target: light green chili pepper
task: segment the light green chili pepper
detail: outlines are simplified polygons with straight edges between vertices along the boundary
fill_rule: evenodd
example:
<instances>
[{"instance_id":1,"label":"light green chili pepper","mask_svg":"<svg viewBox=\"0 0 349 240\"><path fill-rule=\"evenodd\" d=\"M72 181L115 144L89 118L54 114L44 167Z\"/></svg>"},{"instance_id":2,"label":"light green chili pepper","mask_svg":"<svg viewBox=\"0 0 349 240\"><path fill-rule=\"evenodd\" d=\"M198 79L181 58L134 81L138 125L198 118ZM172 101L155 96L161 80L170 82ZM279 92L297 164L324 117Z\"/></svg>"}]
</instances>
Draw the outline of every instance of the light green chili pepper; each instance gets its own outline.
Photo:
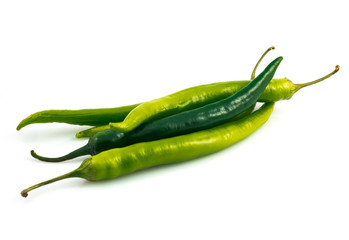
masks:
<instances>
[{"instance_id":1,"label":"light green chili pepper","mask_svg":"<svg viewBox=\"0 0 349 240\"><path fill-rule=\"evenodd\" d=\"M34 185L22 191L21 194L25 198L28 194L28 192L37 188L66 178L79 177L91 181L95 181L113 178L139 170L154 166L179 162L195 158L216 152L225 148L245 138L251 134L264 124L269 119L274 107L274 103L265 103L261 108L249 115L239 120L223 124L213 128L175 137L163 139L155 141L139 143L122 148L118 148L102 152L94 156L87 158L76 170L44 182Z\"/></svg>"},{"instance_id":2,"label":"light green chili pepper","mask_svg":"<svg viewBox=\"0 0 349 240\"><path fill-rule=\"evenodd\" d=\"M122 122L113 122L108 125L100 126L88 129L75 134L77 138L89 137L97 133L108 129L112 126L113 129L119 132L128 132L133 130L142 124L147 122L166 117L186 111L201 107L208 104L219 101L234 94L249 84L251 81L231 81L227 82L221 82L193 87L174 93L170 95L141 104L134 108L125 118ZM288 100L298 91L304 87L312 85L328 78L334 74L339 70L339 66L337 65L334 71L323 77L311 82L300 84L295 84L286 78L280 79L272 79L258 100L260 102L276 102L282 100ZM260 62L267 52L273 48L271 47L264 53L254 69L251 78L254 79L256 69Z\"/></svg>"}]
</instances>

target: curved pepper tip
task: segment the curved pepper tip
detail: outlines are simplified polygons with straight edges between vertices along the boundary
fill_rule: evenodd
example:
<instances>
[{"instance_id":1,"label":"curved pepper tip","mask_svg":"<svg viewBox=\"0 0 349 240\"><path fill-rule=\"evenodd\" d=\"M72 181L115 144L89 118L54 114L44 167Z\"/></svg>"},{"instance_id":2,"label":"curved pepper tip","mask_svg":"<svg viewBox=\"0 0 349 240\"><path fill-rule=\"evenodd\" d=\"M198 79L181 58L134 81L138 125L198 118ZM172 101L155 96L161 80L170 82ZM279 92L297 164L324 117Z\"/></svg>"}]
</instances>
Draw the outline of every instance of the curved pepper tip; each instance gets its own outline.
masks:
<instances>
[{"instance_id":1,"label":"curved pepper tip","mask_svg":"<svg viewBox=\"0 0 349 240\"><path fill-rule=\"evenodd\" d=\"M23 122L19 123L19 124L16 128L17 132L18 131L23 127L25 126L21 126L23 125L21 123Z\"/></svg>"},{"instance_id":2,"label":"curved pepper tip","mask_svg":"<svg viewBox=\"0 0 349 240\"><path fill-rule=\"evenodd\" d=\"M27 191L24 190L21 192L21 196L25 198L29 195L28 194Z\"/></svg>"}]
</instances>

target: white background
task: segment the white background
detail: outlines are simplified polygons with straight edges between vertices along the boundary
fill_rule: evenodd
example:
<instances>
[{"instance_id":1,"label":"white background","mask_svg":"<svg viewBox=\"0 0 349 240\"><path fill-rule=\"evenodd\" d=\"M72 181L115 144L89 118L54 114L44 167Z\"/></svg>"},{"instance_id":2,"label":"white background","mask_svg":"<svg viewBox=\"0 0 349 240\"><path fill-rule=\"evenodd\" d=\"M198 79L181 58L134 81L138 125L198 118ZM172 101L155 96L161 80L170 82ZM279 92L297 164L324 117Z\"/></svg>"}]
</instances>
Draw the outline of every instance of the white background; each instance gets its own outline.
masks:
<instances>
[{"instance_id":1,"label":"white background","mask_svg":"<svg viewBox=\"0 0 349 240\"><path fill-rule=\"evenodd\" d=\"M322 1L247 1L90 1L62 0L58 1L1 1L0 8L1 162L0 239L257 239L349 239L349 179L347 94L349 85L348 63L348 9L344 0ZM109 181L90 183L82 179L69 179L35 190L25 199L20 196L20 191L33 184L62 174L77 168L84 157L58 164L43 163L32 158L29 153L31 149L48 156L60 155L86 143L73 137L76 132L86 128L62 124L37 124L28 126L17 133L15 129L20 120L35 112L48 109L70 109L116 107L151 100L191 86L220 81L249 79L253 67L262 53L273 44L276 48L261 64L260 71L273 59L282 54L284 58L275 77L289 77L295 84L310 81L329 73L337 63L342 67L336 75L326 81L300 91L290 100L277 103L275 110L267 124L245 140L221 152L186 163L152 169Z\"/></svg>"}]
</instances>

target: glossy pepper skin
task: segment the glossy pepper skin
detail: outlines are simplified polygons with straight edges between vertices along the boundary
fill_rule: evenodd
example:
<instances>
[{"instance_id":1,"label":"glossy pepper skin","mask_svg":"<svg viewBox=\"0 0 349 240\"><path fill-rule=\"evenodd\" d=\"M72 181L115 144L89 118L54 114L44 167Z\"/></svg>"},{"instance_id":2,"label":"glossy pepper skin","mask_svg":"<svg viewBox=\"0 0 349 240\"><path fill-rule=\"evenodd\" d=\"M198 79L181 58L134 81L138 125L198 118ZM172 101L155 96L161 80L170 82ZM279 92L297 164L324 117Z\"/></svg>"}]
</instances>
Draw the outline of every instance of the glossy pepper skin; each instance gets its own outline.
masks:
<instances>
[{"instance_id":1,"label":"glossy pepper skin","mask_svg":"<svg viewBox=\"0 0 349 240\"><path fill-rule=\"evenodd\" d=\"M128 132L149 121L154 120L197 108L223 99L230 96L249 84L251 81L231 81L229 82L221 82L193 87L171 94L167 96L150 101L139 105L132 110L129 113L122 122L113 122L113 128L120 132ZM286 78L280 79L272 79L258 99L259 102L273 102L290 99L297 92L303 88L320 82L330 77L338 71L340 67L336 65L335 69L330 73L318 79L308 82L299 84L295 84ZM77 133L76 138L89 137L98 132L109 129L109 125L104 125L88 129ZM257 63L251 75L251 80L255 79L255 73L259 64L267 52L275 48L271 47L264 53Z\"/></svg>"},{"instance_id":2,"label":"glossy pepper skin","mask_svg":"<svg viewBox=\"0 0 349 240\"><path fill-rule=\"evenodd\" d=\"M113 148L119 148L127 146L133 144L134 142L129 141L125 135L128 135L128 133L122 133L115 131L111 129L107 129L107 130L97 133L90 137L88 143L84 146L65 155L60 157L53 158L45 157L38 155L32 150L31 153L32 156L42 161L51 162L59 162L71 159L79 156L88 155L92 155L92 156L104 151L109 150ZM255 104L234 118L232 121L238 120L248 115L254 110Z\"/></svg>"},{"instance_id":3,"label":"glossy pepper skin","mask_svg":"<svg viewBox=\"0 0 349 240\"><path fill-rule=\"evenodd\" d=\"M117 177L139 170L159 165L170 164L195 158L216 152L225 148L245 138L251 134L264 124L269 119L274 107L274 103L265 103L262 107L253 113L239 120L223 124L213 128L171 138L168 138L155 141L138 143L127 147L112 149L88 158L75 170L66 174L32 186L22 191L21 195L27 198L28 192L37 188L63 179L75 177L83 178L90 181L95 181Z\"/></svg>"},{"instance_id":4,"label":"glossy pepper skin","mask_svg":"<svg viewBox=\"0 0 349 240\"><path fill-rule=\"evenodd\" d=\"M252 81L228 81L202 85L182 90L164 97L140 104L129 113L122 122L112 122L113 129L120 132L129 132L146 122L151 121L197 108L219 101L232 95L239 91L248 85ZM265 90L258 99L259 102L277 102L277 101L290 99L295 92L296 86L292 82L285 78L285 79L272 79ZM88 132L86 131L76 135L78 137L86 137ZM93 133L100 130L105 130L105 128L96 128Z\"/></svg>"},{"instance_id":5,"label":"glossy pepper skin","mask_svg":"<svg viewBox=\"0 0 349 240\"><path fill-rule=\"evenodd\" d=\"M122 122L118 122L112 121L114 129L120 132L128 132L149 121L154 120L197 108L223 99L230 96L249 84L251 81L231 81L229 82L220 82L198 86L186 89L152 101L141 104L134 108L125 118ZM320 82L328 78L334 74L339 70L339 66L337 65L334 71L314 81L298 84L296 84L286 78L280 79L272 79L265 89L261 96L258 98L258 102L274 102L291 99L296 92L303 88ZM77 133L76 136L78 138L89 137L99 132L109 129L109 125L104 125L91 128Z\"/></svg>"},{"instance_id":6,"label":"glossy pepper skin","mask_svg":"<svg viewBox=\"0 0 349 240\"><path fill-rule=\"evenodd\" d=\"M239 114L253 105L262 94L264 90L274 75L283 58L279 57L273 61L253 80L249 84L233 95L222 100L192 110L183 112L164 118L152 121L139 127L125 135L128 140L132 142L137 141L150 141L158 139L176 136L210 128L228 121L235 117ZM113 128L113 124L111 123L111 128Z\"/></svg>"},{"instance_id":7,"label":"glossy pepper skin","mask_svg":"<svg viewBox=\"0 0 349 240\"><path fill-rule=\"evenodd\" d=\"M118 132L112 129L109 129L98 133L92 136L89 140L87 146L83 147L89 149L87 154L94 155L98 154L101 152L115 148L119 148L134 144L135 143L141 142L142 137L138 137L137 135L131 135L133 132L126 133ZM234 117L231 121L236 121L248 115L254 110L255 104L254 104L238 115ZM137 128L134 132L138 133ZM158 138L157 140L162 138Z\"/></svg>"},{"instance_id":8,"label":"glossy pepper skin","mask_svg":"<svg viewBox=\"0 0 349 240\"><path fill-rule=\"evenodd\" d=\"M140 143L123 148L106 151L99 154L97 158L92 157L93 165L96 170L92 180L100 180L109 178L113 178L142 169L154 166L173 163L195 158L212 153L216 152L229 146L241 140L251 134L267 121L273 109L274 103L268 103L258 111L244 118L234 122L223 124L215 128L205 130L185 135L149 142ZM109 159L111 160L102 162L101 159Z\"/></svg>"},{"instance_id":9,"label":"glossy pepper skin","mask_svg":"<svg viewBox=\"0 0 349 240\"><path fill-rule=\"evenodd\" d=\"M248 80L241 80L239 81L227 81L201 85L185 89L161 98L139 104L135 104L113 108L86 109L74 110L46 110L34 113L22 120L15 129L19 130L28 125L38 123L50 123L55 122L86 126L95 126L98 128L92 128L77 134L77 138L85 137L89 137L98 132L109 129L109 122L118 123L113 126L118 127L118 131L125 132L131 131L143 123L200 107L223 99L230 96L243 88L251 82ZM292 83L288 78L281 79L272 79L257 102L276 102L282 100L289 100L298 89L297 85Z\"/></svg>"}]
</instances>

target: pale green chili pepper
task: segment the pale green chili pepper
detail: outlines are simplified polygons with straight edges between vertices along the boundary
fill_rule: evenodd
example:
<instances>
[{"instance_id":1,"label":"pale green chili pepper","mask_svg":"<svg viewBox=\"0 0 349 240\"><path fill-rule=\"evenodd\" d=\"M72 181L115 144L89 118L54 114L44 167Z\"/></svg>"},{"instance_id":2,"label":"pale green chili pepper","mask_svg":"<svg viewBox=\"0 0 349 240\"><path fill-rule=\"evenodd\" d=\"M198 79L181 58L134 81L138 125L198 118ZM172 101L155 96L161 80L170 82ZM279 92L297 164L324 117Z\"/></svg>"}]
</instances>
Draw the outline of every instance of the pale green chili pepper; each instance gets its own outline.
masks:
<instances>
[{"instance_id":1,"label":"pale green chili pepper","mask_svg":"<svg viewBox=\"0 0 349 240\"><path fill-rule=\"evenodd\" d=\"M274 103L265 103L262 107L251 114L239 120L226 123L213 128L175 137L162 139L156 141L139 143L122 148L117 148L102 152L94 156L87 158L76 170L52 179L32 186L22 191L21 195L27 198L28 192L37 188L63 179L75 177L83 178L90 181L95 181L117 177L139 170L154 166L179 162L195 158L216 152L225 148L245 138L251 134L264 124L269 119L274 107Z\"/></svg>"},{"instance_id":2,"label":"pale green chili pepper","mask_svg":"<svg viewBox=\"0 0 349 240\"><path fill-rule=\"evenodd\" d=\"M144 123L197 108L221 100L234 94L250 83L250 81L231 81L227 82L221 82L193 87L174 93L170 95L141 104L134 108L125 118L122 122L113 122L108 125L100 126L88 129L75 134L77 138L89 137L99 132L112 128L119 132L128 132L133 130ZM276 102L282 100L288 100L298 91L304 87L312 85L328 78L334 74L339 70L339 66L337 65L334 71L323 77L307 83L299 84L295 84L286 78L280 79L272 79L258 100L260 102ZM274 48L269 48L263 55L253 71L251 78L255 78L255 72L261 60L269 50Z\"/></svg>"}]
</instances>

